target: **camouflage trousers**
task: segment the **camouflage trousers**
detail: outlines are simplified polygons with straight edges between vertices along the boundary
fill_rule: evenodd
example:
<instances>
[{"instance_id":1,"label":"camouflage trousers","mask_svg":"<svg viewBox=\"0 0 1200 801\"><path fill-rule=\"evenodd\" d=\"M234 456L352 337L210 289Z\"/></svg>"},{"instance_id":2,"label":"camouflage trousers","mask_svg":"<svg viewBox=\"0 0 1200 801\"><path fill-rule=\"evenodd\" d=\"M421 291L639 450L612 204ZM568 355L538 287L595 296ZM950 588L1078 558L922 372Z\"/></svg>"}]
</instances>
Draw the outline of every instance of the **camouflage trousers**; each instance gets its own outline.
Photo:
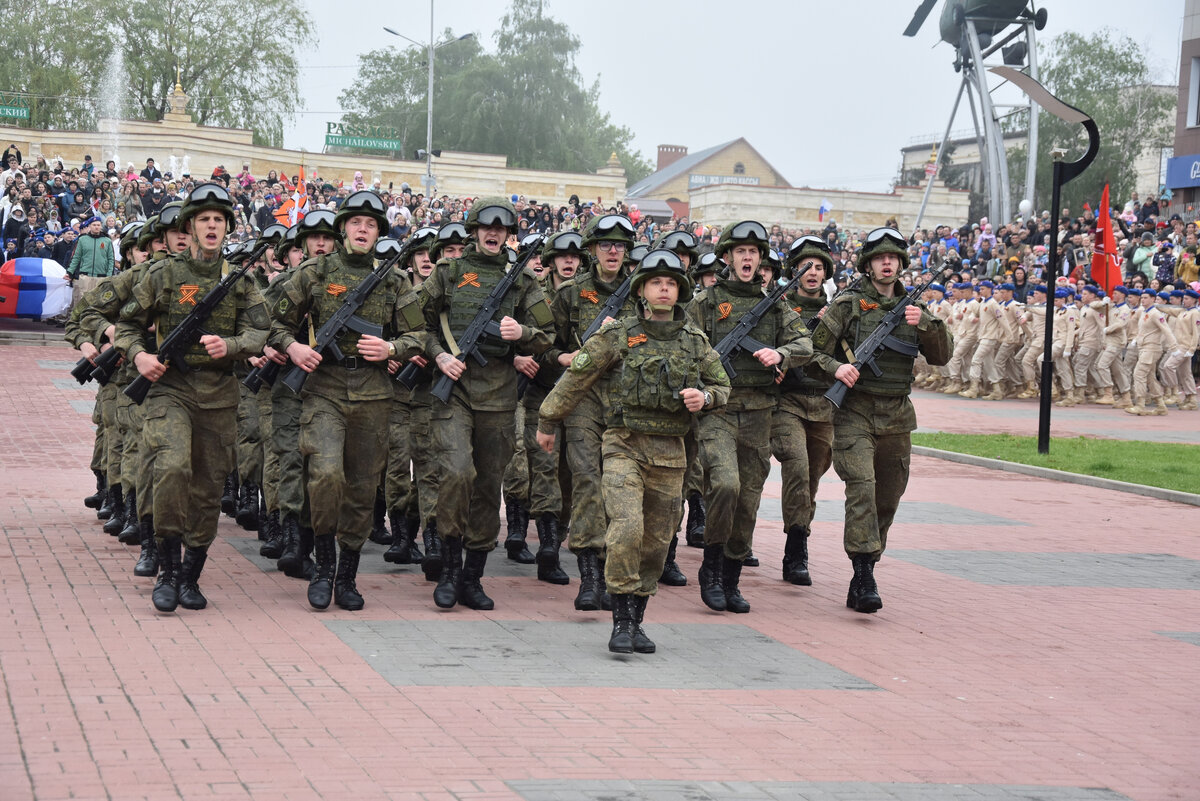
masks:
<instances>
[{"instance_id":1,"label":"camouflage trousers","mask_svg":"<svg viewBox=\"0 0 1200 801\"><path fill-rule=\"evenodd\" d=\"M272 512L280 509L279 489L280 473L280 465L276 451L273 445L273 406L270 391L264 388L254 395L258 411L260 442L259 449L262 455L262 479L261 486L267 510Z\"/></svg>"},{"instance_id":2,"label":"camouflage trousers","mask_svg":"<svg viewBox=\"0 0 1200 801\"><path fill-rule=\"evenodd\" d=\"M784 393L780 398L771 420L771 453L780 464L782 482L781 503L784 531L794 526L810 527L815 511L815 499L821 478L832 465L833 427L829 403L820 395L801 395L797 393Z\"/></svg>"},{"instance_id":3,"label":"camouflage trousers","mask_svg":"<svg viewBox=\"0 0 1200 801\"><path fill-rule=\"evenodd\" d=\"M144 417L142 407L136 404L121 391L123 387L118 387L115 403L115 424L120 433L121 445L120 457L122 489L127 493L131 489L140 489L139 477L141 462L139 455Z\"/></svg>"},{"instance_id":4,"label":"camouflage trousers","mask_svg":"<svg viewBox=\"0 0 1200 801\"><path fill-rule=\"evenodd\" d=\"M101 409L102 405L100 396L104 388L100 388L97 392L93 407L91 419L96 428L93 444L93 449L90 467L93 471L105 473L107 478L107 472L105 458L105 433Z\"/></svg>"},{"instance_id":5,"label":"camouflage trousers","mask_svg":"<svg viewBox=\"0 0 1200 801\"><path fill-rule=\"evenodd\" d=\"M447 405L435 400L431 410L432 450L440 465L437 505L437 522L439 534L443 539L462 538L464 549L472 551L490 551L495 547L500 528L501 478L514 450L514 415L513 410L490 412L472 410L456 392Z\"/></svg>"},{"instance_id":6,"label":"camouflage trousers","mask_svg":"<svg viewBox=\"0 0 1200 801\"><path fill-rule=\"evenodd\" d=\"M117 422L117 395L121 394L116 381L111 381L100 390L97 398L104 427L104 461L109 485L123 483L121 452L122 454L123 441Z\"/></svg>"},{"instance_id":7,"label":"camouflage trousers","mask_svg":"<svg viewBox=\"0 0 1200 801\"><path fill-rule=\"evenodd\" d=\"M237 469L241 483L262 484L263 456L263 440L260 426L259 409L255 394L239 383L240 400L237 409Z\"/></svg>"},{"instance_id":8,"label":"camouflage trousers","mask_svg":"<svg viewBox=\"0 0 1200 801\"><path fill-rule=\"evenodd\" d=\"M515 411L514 418L515 431L520 435L516 437L514 453L504 471L502 483L502 493L505 498L514 498L528 505L531 488L530 484L531 478L529 468L529 461L524 438L524 434L527 411L524 405L519 403Z\"/></svg>"},{"instance_id":9,"label":"camouflage trousers","mask_svg":"<svg viewBox=\"0 0 1200 801\"><path fill-rule=\"evenodd\" d=\"M565 462L565 436L563 426L557 427L554 451L548 454L537 444L536 436L539 420L538 409L547 392L531 384L523 400L524 410L524 421L522 435L529 479L529 507L531 517L536 518L551 512L557 517L561 531L565 532L568 525L571 493L570 472Z\"/></svg>"},{"instance_id":10,"label":"camouflage trousers","mask_svg":"<svg viewBox=\"0 0 1200 801\"><path fill-rule=\"evenodd\" d=\"M845 424L840 420L835 424L833 452L833 467L845 484L844 548L848 555L869 554L877 562L886 547L887 535L908 482L911 452L910 433L874 433L869 426Z\"/></svg>"},{"instance_id":11,"label":"camouflage trousers","mask_svg":"<svg viewBox=\"0 0 1200 801\"><path fill-rule=\"evenodd\" d=\"M409 434L410 451L412 455L417 501L417 511L424 526L428 526L429 520L436 520L439 482L439 466L437 458L433 451L431 431L431 397L428 386L413 391L413 399L411 404Z\"/></svg>"},{"instance_id":12,"label":"camouflage trousers","mask_svg":"<svg viewBox=\"0 0 1200 801\"><path fill-rule=\"evenodd\" d=\"M680 439L632 433L623 428L605 430L603 450L603 496L608 519L606 536L607 556L604 569L609 592L616 594L654 595L664 566L669 545L676 531L682 508L683 467L669 467L654 463L659 460L647 458L646 448L640 447L645 440ZM682 442L677 447L682 457Z\"/></svg>"},{"instance_id":13,"label":"camouflage trousers","mask_svg":"<svg viewBox=\"0 0 1200 801\"><path fill-rule=\"evenodd\" d=\"M410 396L412 392L397 382L398 389L391 405L388 425L389 445L384 482L384 492L387 510L414 516L417 512L418 499L412 469L412 450L410 441L411 413Z\"/></svg>"},{"instance_id":14,"label":"camouflage trousers","mask_svg":"<svg viewBox=\"0 0 1200 801\"><path fill-rule=\"evenodd\" d=\"M749 555L763 488L769 469L772 407L756 410L711 412L700 418L698 428L700 454L703 461L706 481L705 495L707 519L704 537L706 545L724 545L725 556L740 561Z\"/></svg>"},{"instance_id":15,"label":"camouflage trousers","mask_svg":"<svg viewBox=\"0 0 1200 801\"><path fill-rule=\"evenodd\" d=\"M337 400L314 394L304 393L301 413L299 445L305 461L305 471L312 529L317 536L336 534L339 544L350 551L360 551L371 531L375 496L387 455L387 422L392 401L388 399L355 401Z\"/></svg>"},{"instance_id":16,"label":"camouflage trousers","mask_svg":"<svg viewBox=\"0 0 1200 801\"><path fill-rule=\"evenodd\" d=\"M571 525L568 541L569 550L575 554L590 549L599 551L603 560L607 522L603 500L602 477L603 472L602 439L605 427L605 414L598 390L594 386L564 421L567 463L571 477Z\"/></svg>"},{"instance_id":17,"label":"camouflage trousers","mask_svg":"<svg viewBox=\"0 0 1200 801\"><path fill-rule=\"evenodd\" d=\"M188 547L208 547L216 537L224 479L233 468L237 426L235 408L199 408L179 393L151 391L144 404L143 445L147 451L155 534L157 539L177 537Z\"/></svg>"},{"instance_id":18,"label":"camouflage trousers","mask_svg":"<svg viewBox=\"0 0 1200 801\"><path fill-rule=\"evenodd\" d=\"M271 447L278 465L277 499L280 514L301 516L304 505L305 482L304 459L299 446L302 399L280 381L276 381L270 390L271 406Z\"/></svg>"}]
</instances>

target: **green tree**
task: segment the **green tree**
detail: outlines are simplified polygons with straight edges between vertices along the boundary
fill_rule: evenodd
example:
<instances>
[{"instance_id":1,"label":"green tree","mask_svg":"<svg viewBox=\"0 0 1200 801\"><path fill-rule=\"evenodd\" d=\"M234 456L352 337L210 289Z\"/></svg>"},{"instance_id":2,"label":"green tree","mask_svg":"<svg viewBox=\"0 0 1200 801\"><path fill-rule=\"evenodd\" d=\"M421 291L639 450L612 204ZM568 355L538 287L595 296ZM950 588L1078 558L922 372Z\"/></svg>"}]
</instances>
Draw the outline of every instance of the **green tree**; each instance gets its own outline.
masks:
<instances>
[{"instance_id":1,"label":"green tree","mask_svg":"<svg viewBox=\"0 0 1200 801\"><path fill-rule=\"evenodd\" d=\"M30 124L36 127L86 129L96 127L96 101L109 52L98 41L124 47L126 76L122 113L134 119L158 120L165 114L179 67L181 84L192 99L187 109L199 124L254 129L256 142L281 146L283 124L300 107L299 57L314 35L313 23L299 0L260 0L249 4L232 0L207 0L203 4L182 0L97 0L84 6L59 0L10 0L18 8L6 11L6 53L0 61L0 90L24 91L32 96ZM60 31L88 31L87 36L64 34ZM45 28L45 19L55 19L54 29Z\"/></svg>"},{"instance_id":2,"label":"green tree","mask_svg":"<svg viewBox=\"0 0 1200 801\"><path fill-rule=\"evenodd\" d=\"M448 43L436 49L433 148L503 154L512 167L588 172L604 165L613 151L619 154L630 184L651 172L649 162L632 148L632 132L614 124L599 106L598 82L586 86L575 62L581 43L566 25L546 15L543 2L513 2L501 22L495 54L486 53L474 39L456 40L448 29L441 38ZM389 48L361 56L355 84L340 95L344 122L397 127L408 158L425 143L426 50L411 46L401 50Z\"/></svg>"},{"instance_id":3,"label":"green tree","mask_svg":"<svg viewBox=\"0 0 1200 801\"><path fill-rule=\"evenodd\" d=\"M1062 206L1078 213L1086 201L1095 206L1107 182L1115 204L1135 190L1151 188L1136 186L1135 157L1150 149L1156 150L1168 144L1173 132L1176 91L1153 86L1148 54L1130 37L1105 29L1088 36L1070 30L1054 38L1040 55L1040 81L1056 96L1093 117L1099 129L1102 143L1096 159L1084 173L1063 187ZM1035 191L1035 209L1049 209L1052 184L1051 148L1067 148L1066 160L1078 159L1087 148L1087 138L1081 126L1068 124L1044 112L1039 114L1038 164ZM1015 203L1023 196L1027 149L1022 146L1009 151L1009 175ZM1027 129L1028 120L1025 111L1011 117L1009 129Z\"/></svg>"}]
</instances>

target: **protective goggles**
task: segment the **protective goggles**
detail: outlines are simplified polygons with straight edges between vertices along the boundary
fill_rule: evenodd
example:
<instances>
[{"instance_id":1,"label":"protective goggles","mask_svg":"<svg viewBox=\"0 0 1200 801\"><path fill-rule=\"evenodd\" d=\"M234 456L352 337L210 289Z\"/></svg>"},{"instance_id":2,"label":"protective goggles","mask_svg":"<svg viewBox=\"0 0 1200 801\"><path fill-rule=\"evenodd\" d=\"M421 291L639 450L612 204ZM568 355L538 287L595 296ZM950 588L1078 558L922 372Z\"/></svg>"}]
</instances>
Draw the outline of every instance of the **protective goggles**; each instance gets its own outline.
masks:
<instances>
[{"instance_id":1,"label":"protective goggles","mask_svg":"<svg viewBox=\"0 0 1200 801\"><path fill-rule=\"evenodd\" d=\"M489 206L476 211L475 216L478 225L485 227L499 227L512 228L516 226L516 216L510 209L498 206Z\"/></svg>"},{"instance_id":2,"label":"protective goggles","mask_svg":"<svg viewBox=\"0 0 1200 801\"><path fill-rule=\"evenodd\" d=\"M215 203L232 206L233 205L231 197L225 188L217 184L204 184L192 190L187 199L188 204L202 204Z\"/></svg>"},{"instance_id":3,"label":"protective goggles","mask_svg":"<svg viewBox=\"0 0 1200 801\"><path fill-rule=\"evenodd\" d=\"M558 252L583 251L583 241L581 235L575 232L565 232L554 237L550 240L549 245L550 249Z\"/></svg>"},{"instance_id":4,"label":"protective goggles","mask_svg":"<svg viewBox=\"0 0 1200 801\"><path fill-rule=\"evenodd\" d=\"M598 219L593 230L595 234L609 234L618 228L630 237L634 235L635 229L631 222L626 218L620 215L607 215Z\"/></svg>"},{"instance_id":5,"label":"protective goggles","mask_svg":"<svg viewBox=\"0 0 1200 801\"><path fill-rule=\"evenodd\" d=\"M350 195L341 207L341 211L359 211L377 214L381 216L385 215L386 211L383 201L377 194L368 190L360 190Z\"/></svg>"},{"instance_id":6,"label":"protective goggles","mask_svg":"<svg viewBox=\"0 0 1200 801\"><path fill-rule=\"evenodd\" d=\"M454 222L444 225L441 229L436 231L438 240L444 243L457 243L469 241L469 235L465 226L461 223ZM422 229L422 231L429 230L435 229Z\"/></svg>"},{"instance_id":7,"label":"protective goggles","mask_svg":"<svg viewBox=\"0 0 1200 801\"><path fill-rule=\"evenodd\" d=\"M813 247L827 254L831 254L831 249L827 242L816 236L810 235L806 235L795 239L789 250L789 255L794 256L806 247Z\"/></svg>"},{"instance_id":8,"label":"protective goggles","mask_svg":"<svg viewBox=\"0 0 1200 801\"><path fill-rule=\"evenodd\" d=\"M335 216L333 212L325 209L320 209L315 211L309 212L300 220L298 224L300 232L310 232L317 229L327 229L331 231L334 229L334 224Z\"/></svg>"},{"instance_id":9,"label":"protective goggles","mask_svg":"<svg viewBox=\"0 0 1200 801\"><path fill-rule=\"evenodd\" d=\"M668 234L663 238L658 247L669 250L694 250L698 247L698 243L694 235L685 231L676 231Z\"/></svg>"},{"instance_id":10,"label":"protective goggles","mask_svg":"<svg viewBox=\"0 0 1200 801\"><path fill-rule=\"evenodd\" d=\"M660 270L664 269L682 272L684 268L681 259L674 251L660 248L648 252L640 259L639 270Z\"/></svg>"},{"instance_id":11,"label":"protective goggles","mask_svg":"<svg viewBox=\"0 0 1200 801\"><path fill-rule=\"evenodd\" d=\"M728 239L732 241L737 241L754 240L765 243L769 241L767 230L762 224L754 221L745 221L735 225L730 229Z\"/></svg>"},{"instance_id":12,"label":"protective goggles","mask_svg":"<svg viewBox=\"0 0 1200 801\"><path fill-rule=\"evenodd\" d=\"M865 241L868 246L872 246L876 245L882 241L887 241L892 243L903 249L907 249L908 243L905 237L898 231L892 228L884 227L875 229L868 233Z\"/></svg>"}]
</instances>

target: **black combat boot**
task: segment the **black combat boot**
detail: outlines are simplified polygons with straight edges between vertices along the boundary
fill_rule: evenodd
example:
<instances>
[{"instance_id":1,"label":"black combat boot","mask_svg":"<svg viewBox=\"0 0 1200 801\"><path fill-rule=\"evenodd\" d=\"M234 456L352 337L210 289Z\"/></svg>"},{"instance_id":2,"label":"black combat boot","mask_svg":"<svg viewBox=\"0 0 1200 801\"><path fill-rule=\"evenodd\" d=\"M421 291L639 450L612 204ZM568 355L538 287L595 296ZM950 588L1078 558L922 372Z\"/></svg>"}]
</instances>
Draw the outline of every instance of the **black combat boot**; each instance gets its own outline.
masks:
<instances>
[{"instance_id":1,"label":"black combat boot","mask_svg":"<svg viewBox=\"0 0 1200 801\"><path fill-rule=\"evenodd\" d=\"M360 552L350 550L342 546L334 583L334 595L336 604L341 608L351 611L357 611L363 609L365 604L363 597L358 591L355 583L360 557Z\"/></svg>"},{"instance_id":2,"label":"black combat boot","mask_svg":"<svg viewBox=\"0 0 1200 801\"><path fill-rule=\"evenodd\" d=\"M121 494L121 486L118 484L113 484L108 487L106 495L101 505L97 510L97 519L106 521L111 519L117 508L122 506L123 502L123 497Z\"/></svg>"},{"instance_id":3,"label":"black combat boot","mask_svg":"<svg viewBox=\"0 0 1200 801\"><path fill-rule=\"evenodd\" d=\"M749 613L750 605L741 594L739 587L740 575L745 561L722 557L722 566L721 581L726 604L726 610L735 613Z\"/></svg>"},{"instance_id":4,"label":"black combat boot","mask_svg":"<svg viewBox=\"0 0 1200 801\"><path fill-rule=\"evenodd\" d=\"M846 606L860 613L873 613L881 609L883 605L873 574L874 559L868 554L853 554L851 558L854 570L854 575L851 581Z\"/></svg>"},{"instance_id":5,"label":"black combat boot","mask_svg":"<svg viewBox=\"0 0 1200 801\"><path fill-rule=\"evenodd\" d=\"M580 578L580 586L574 604L575 609L581 611L596 611L601 610L602 592L600 588L599 561L598 551L594 549L583 549L577 555Z\"/></svg>"},{"instance_id":6,"label":"black combat boot","mask_svg":"<svg viewBox=\"0 0 1200 801\"><path fill-rule=\"evenodd\" d=\"M388 513L392 530L390 546L383 556L385 562L399 564L411 564L411 545L408 528L408 520L400 510L393 510Z\"/></svg>"},{"instance_id":7,"label":"black combat boot","mask_svg":"<svg viewBox=\"0 0 1200 801\"><path fill-rule=\"evenodd\" d=\"M508 495L504 500L506 513L507 533L505 543L508 559L523 564L531 564L535 563L535 556L527 549L526 540L528 531L529 513L523 502Z\"/></svg>"},{"instance_id":8,"label":"black combat boot","mask_svg":"<svg viewBox=\"0 0 1200 801\"><path fill-rule=\"evenodd\" d=\"M207 559L208 546L202 547L187 547L182 558L181 573L179 592L179 605L186 609L193 610L200 610L206 608L207 600L198 587L198 581Z\"/></svg>"},{"instance_id":9,"label":"black combat boot","mask_svg":"<svg viewBox=\"0 0 1200 801\"><path fill-rule=\"evenodd\" d=\"M466 607L474 610L489 611L495 608L493 600L487 596L482 587L481 581L488 556L488 551L473 551L467 550L465 556L465 562L462 573L462 580L459 587L458 600Z\"/></svg>"},{"instance_id":10,"label":"black combat boot","mask_svg":"<svg viewBox=\"0 0 1200 801\"><path fill-rule=\"evenodd\" d=\"M795 525L787 529L782 568L782 579L795 585L810 586L812 583L808 568L808 557L807 540L810 532L807 527Z\"/></svg>"},{"instance_id":11,"label":"black combat boot","mask_svg":"<svg viewBox=\"0 0 1200 801\"><path fill-rule=\"evenodd\" d=\"M282 548L277 561L277 569L287 575L292 576L294 572L298 570L301 561L299 529L298 520L295 514L284 514L280 524L282 544Z\"/></svg>"},{"instance_id":12,"label":"black combat boot","mask_svg":"<svg viewBox=\"0 0 1200 801\"><path fill-rule=\"evenodd\" d=\"M544 513L537 518L536 525L539 542L539 549L536 555L538 570L538 580L557 585L568 585L570 581L569 576L562 570L559 559L559 553L560 545L557 516L553 513Z\"/></svg>"},{"instance_id":13,"label":"black combat boot","mask_svg":"<svg viewBox=\"0 0 1200 801\"><path fill-rule=\"evenodd\" d=\"M328 608L332 598L337 559L337 545L333 533L314 536L314 546L316 558L316 565L307 592L308 601L313 608L321 610Z\"/></svg>"},{"instance_id":14,"label":"black combat boot","mask_svg":"<svg viewBox=\"0 0 1200 801\"><path fill-rule=\"evenodd\" d=\"M706 511L703 496L698 492L693 492L687 496L688 512L685 529L686 544L690 547L705 548L704 537L706 525Z\"/></svg>"},{"instance_id":15,"label":"black combat boot","mask_svg":"<svg viewBox=\"0 0 1200 801\"><path fill-rule=\"evenodd\" d=\"M655 653L656 645L645 633L641 625L644 619L644 615L649 596L634 595L635 624L633 634L633 648L635 653L648 654Z\"/></svg>"},{"instance_id":16,"label":"black combat boot","mask_svg":"<svg viewBox=\"0 0 1200 801\"><path fill-rule=\"evenodd\" d=\"M181 577L181 539L177 537L163 538L157 549L159 553L159 572L157 581L152 593L152 603L159 612L174 612L179 604L179 589Z\"/></svg>"},{"instance_id":17,"label":"black combat boot","mask_svg":"<svg viewBox=\"0 0 1200 801\"><path fill-rule=\"evenodd\" d=\"M257 531L258 527L259 495L259 487L255 484L248 482L241 484L239 488L239 502L236 511L236 521L245 531Z\"/></svg>"},{"instance_id":18,"label":"black combat boot","mask_svg":"<svg viewBox=\"0 0 1200 801\"><path fill-rule=\"evenodd\" d=\"M609 652L624 654L634 653L634 635L636 614L633 595L625 594L612 595L612 607L613 627L608 646Z\"/></svg>"},{"instance_id":19,"label":"black combat boot","mask_svg":"<svg viewBox=\"0 0 1200 801\"><path fill-rule=\"evenodd\" d=\"M115 484L110 488L113 505L110 516L102 527L104 532L117 537L126 525L126 504L121 484Z\"/></svg>"},{"instance_id":20,"label":"black combat boot","mask_svg":"<svg viewBox=\"0 0 1200 801\"><path fill-rule=\"evenodd\" d=\"M372 529L369 537L370 541L380 544L391 545L394 541L393 533L388 530L386 517L387 513L385 498L382 489L377 488L373 510Z\"/></svg>"},{"instance_id":21,"label":"black combat boot","mask_svg":"<svg viewBox=\"0 0 1200 801\"><path fill-rule=\"evenodd\" d=\"M299 559L296 566L289 570L285 570L285 576L310 581L315 573L315 563L312 557L314 550L315 537L312 529L304 526L298 526L299 550Z\"/></svg>"},{"instance_id":22,"label":"black combat boot","mask_svg":"<svg viewBox=\"0 0 1200 801\"><path fill-rule=\"evenodd\" d=\"M266 528L267 538L260 547L259 555L270 559L278 559L282 556L284 545L284 539L279 510L273 510L266 516Z\"/></svg>"},{"instance_id":23,"label":"black combat boot","mask_svg":"<svg viewBox=\"0 0 1200 801\"><path fill-rule=\"evenodd\" d=\"M157 574L159 565L158 553L155 540L152 517L148 516L141 520L139 525L141 552L134 570L135 576L144 577L153 577Z\"/></svg>"},{"instance_id":24,"label":"black combat boot","mask_svg":"<svg viewBox=\"0 0 1200 801\"><path fill-rule=\"evenodd\" d=\"M222 513L232 518L236 515L238 504L238 488L239 484L237 470L231 472L226 476L220 503Z\"/></svg>"},{"instance_id":25,"label":"black combat boot","mask_svg":"<svg viewBox=\"0 0 1200 801\"><path fill-rule=\"evenodd\" d=\"M743 566L748 567L758 567L760 563L759 559L751 552L742 561Z\"/></svg>"},{"instance_id":26,"label":"black combat boot","mask_svg":"<svg viewBox=\"0 0 1200 801\"><path fill-rule=\"evenodd\" d=\"M443 570L443 551L442 542L437 531L436 518L430 518L425 525L422 535L425 551L424 558L421 564L426 582L438 581Z\"/></svg>"},{"instance_id":27,"label":"black combat boot","mask_svg":"<svg viewBox=\"0 0 1200 801\"><path fill-rule=\"evenodd\" d=\"M727 603L722 584L722 578L723 544L705 545L702 564L699 571L698 578L703 603L709 608L715 611L726 611Z\"/></svg>"},{"instance_id":28,"label":"black combat boot","mask_svg":"<svg viewBox=\"0 0 1200 801\"><path fill-rule=\"evenodd\" d=\"M659 579L659 583L668 586L686 586L687 582L687 578L680 570L676 562L676 557L678 541L678 536L673 536L670 542L665 561L662 573Z\"/></svg>"},{"instance_id":29,"label":"black combat boot","mask_svg":"<svg viewBox=\"0 0 1200 801\"><path fill-rule=\"evenodd\" d=\"M96 492L84 498L84 504L86 508L96 509L100 508L107 496L107 485L106 476L104 472L97 470L92 470L96 480Z\"/></svg>"},{"instance_id":30,"label":"black combat boot","mask_svg":"<svg viewBox=\"0 0 1200 801\"><path fill-rule=\"evenodd\" d=\"M605 576L606 566L606 559L599 559L597 566L597 578L600 597L601 609L604 611L612 611L612 606L611 595L608 590Z\"/></svg>"},{"instance_id":31,"label":"black combat boot","mask_svg":"<svg viewBox=\"0 0 1200 801\"><path fill-rule=\"evenodd\" d=\"M446 609L453 608L458 602L459 586L462 581L462 539L458 537L444 539L441 544L441 570L439 579L433 594L436 607ZM427 555L426 564L430 561Z\"/></svg>"},{"instance_id":32,"label":"black combat boot","mask_svg":"<svg viewBox=\"0 0 1200 801\"><path fill-rule=\"evenodd\" d=\"M416 541L417 534L420 530L420 518L415 515L405 515L405 529L407 538L409 545L409 553L410 563L420 565L424 560L424 555Z\"/></svg>"},{"instance_id":33,"label":"black combat boot","mask_svg":"<svg viewBox=\"0 0 1200 801\"><path fill-rule=\"evenodd\" d=\"M124 513L125 525L118 534L119 543L132 545L139 543L141 538L140 532L141 528L137 512L136 490L131 487L125 495Z\"/></svg>"}]
</instances>

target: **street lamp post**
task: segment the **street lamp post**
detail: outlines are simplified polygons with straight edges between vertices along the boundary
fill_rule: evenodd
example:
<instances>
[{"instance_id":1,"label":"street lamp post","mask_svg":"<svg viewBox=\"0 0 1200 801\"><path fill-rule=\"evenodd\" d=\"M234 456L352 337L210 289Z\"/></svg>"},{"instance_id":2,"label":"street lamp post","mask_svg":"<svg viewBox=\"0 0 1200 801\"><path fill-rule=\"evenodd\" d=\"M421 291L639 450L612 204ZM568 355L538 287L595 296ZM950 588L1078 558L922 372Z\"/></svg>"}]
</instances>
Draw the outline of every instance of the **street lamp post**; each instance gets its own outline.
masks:
<instances>
[{"instance_id":1,"label":"street lamp post","mask_svg":"<svg viewBox=\"0 0 1200 801\"><path fill-rule=\"evenodd\" d=\"M432 166L433 149L432 144L434 71L434 52L436 48L454 41L461 41L473 37L475 34L469 33L454 39L435 44L434 37L434 0L430 0L430 32L428 42L423 44L391 28L384 26L385 31L400 38L404 39L416 45L427 49L428 71L427 96L427 133L425 153L426 170L424 182L427 196L431 194L433 185Z\"/></svg>"}]
</instances>

